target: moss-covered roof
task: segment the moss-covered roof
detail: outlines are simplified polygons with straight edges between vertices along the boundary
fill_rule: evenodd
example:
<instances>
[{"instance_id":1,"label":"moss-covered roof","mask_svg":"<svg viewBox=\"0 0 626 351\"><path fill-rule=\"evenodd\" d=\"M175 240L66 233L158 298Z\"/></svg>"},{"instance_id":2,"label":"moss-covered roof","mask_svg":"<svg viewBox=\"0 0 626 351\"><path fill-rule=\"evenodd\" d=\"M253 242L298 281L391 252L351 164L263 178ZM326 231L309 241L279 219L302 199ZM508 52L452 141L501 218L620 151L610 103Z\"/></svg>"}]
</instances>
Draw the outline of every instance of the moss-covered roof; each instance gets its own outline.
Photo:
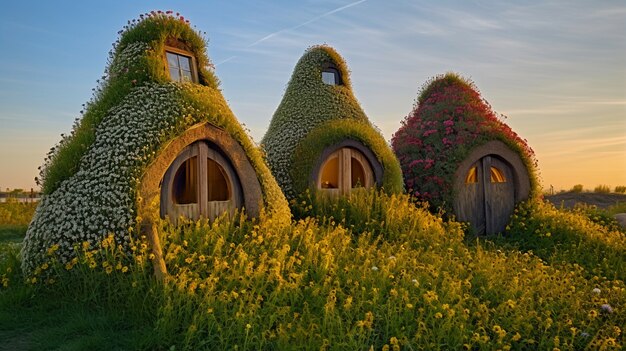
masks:
<instances>
[{"instance_id":1,"label":"moss-covered roof","mask_svg":"<svg viewBox=\"0 0 626 351\"><path fill-rule=\"evenodd\" d=\"M433 78L423 86L413 110L404 120L401 127L392 137L392 146L400 162L407 190L418 199L429 201L433 208L441 208L450 211L453 197L453 176L460 164L474 148L493 140L501 140L519 155L529 172L531 187L531 196L537 195L538 183L536 172L536 162L533 150L510 127L500 120L489 104L482 97L474 83L454 73L448 73Z\"/></svg>"},{"instance_id":2,"label":"moss-covered roof","mask_svg":"<svg viewBox=\"0 0 626 351\"><path fill-rule=\"evenodd\" d=\"M262 157L261 151L254 145L233 114L218 88L214 74L206 68L209 62L203 38L192 29L184 19L161 13L151 13L131 22L122 32L107 72L108 77L69 137L63 140L43 172L61 171L65 164L72 164L72 170L50 181L48 192L44 195L27 232L22 250L24 271L31 274L46 258L46 249L58 244L60 260L69 260L74 256L73 245L87 241L93 245L112 232L118 244L127 245L138 230L138 190L147 167L169 143L191 127L207 122L225 131L242 146L260 181L267 214L289 219L290 214L287 202ZM163 47L168 40L180 41L193 53L198 63L199 83L175 83L170 81L163 58Z\"/></svg>"},{"instance_id":3,"label":"moss-covered roof","mask_svg":"<svg viewBox=\"0 0 626 351\"><path fill-rule=\"evenodd\" d=\"M297 63L282 100L274 114L267 132L262 141L270 167L279 184L288 198L293 198L308 187L309 174L320 151L342 139L353 139L362 143L372 150L385 169L384 184L389 192L397 192L402 190L401 178L399 165L382 136L371 124L352 92L350 76L345 61L333 48L323 45L309 48ZM325 84L322 79L322 71L327 68L334 68L339 72L341 84L333 85ZM309 142L307 150L298 150L300 144L317 128L324 128L318 134L315 147ZM340 128L342 135L331 131L336 120L351 120L352 128ZM295 163L295 154L299 155L298 164Z\"/></svg>"}]
</instances>

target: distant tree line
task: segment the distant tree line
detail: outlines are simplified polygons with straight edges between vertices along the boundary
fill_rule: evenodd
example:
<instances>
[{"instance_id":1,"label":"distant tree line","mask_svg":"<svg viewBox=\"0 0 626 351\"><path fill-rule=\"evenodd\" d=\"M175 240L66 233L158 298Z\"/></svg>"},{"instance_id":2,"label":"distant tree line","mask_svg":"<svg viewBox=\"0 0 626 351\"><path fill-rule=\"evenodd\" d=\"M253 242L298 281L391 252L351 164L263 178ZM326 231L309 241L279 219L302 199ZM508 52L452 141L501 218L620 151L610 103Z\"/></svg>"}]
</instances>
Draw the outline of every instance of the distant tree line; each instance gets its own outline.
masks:
<instances>
[{"instance_id":1,"label":"distant tree line","mask_svg":"<svg viewBox=\"0 0 626 351\"><path fill-rule=\"evenodd\" d=\"M41 191L32 189L26 190L19 188L11 189L6 187L5 190L0 190L0 199L39 199L41 195Z\"/></svg>"},{"instance_id":2,"label":"distant tree line","mask_svg":"<svg viewBox=\"0 0 626 351\"><path fill-rule=\"evenodd\" d=\"M594 188L593 192L598 193L611 193L611 188L607 185L599 185ZM568 191L576 193L580 193L584 191L584 188L582 184L576 184ZM615 193L619 193L623 194L626 193L626 186L616 186L613 192Z\"/></svg>"}]
</instances>

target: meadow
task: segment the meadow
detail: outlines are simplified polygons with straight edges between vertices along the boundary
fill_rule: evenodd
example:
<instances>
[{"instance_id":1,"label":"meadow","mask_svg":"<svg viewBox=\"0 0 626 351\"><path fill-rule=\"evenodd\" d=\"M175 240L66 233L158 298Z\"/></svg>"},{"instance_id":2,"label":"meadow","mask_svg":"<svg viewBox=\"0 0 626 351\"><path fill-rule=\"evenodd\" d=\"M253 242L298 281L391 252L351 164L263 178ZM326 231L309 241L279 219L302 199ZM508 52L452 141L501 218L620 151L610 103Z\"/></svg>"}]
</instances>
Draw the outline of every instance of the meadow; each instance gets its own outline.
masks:
<instances>
[{"instance_id":1,"label":"meadow","mask_svg":"<svg viewBox=\"0 0 626 351\"><path fill-rule=\"evenodd\" d=\"M48 248L49 260L40 266L32 277L23 277L20 268L20 243L34 209L34 205L0 203L0 349L23 350L65 349L70 350L150 349L157 350L285 350L294 349L317 350L620 350L626 342L623 332L626 327L626 234L609 215L616 208L579 207L568 211L537 199L518 205L505 234L479 238L467 234L465 226L414 203L408 196L360 191L332 202L307 194L291 203L295 219L286 227L262 215L258 220L249 220L242 214L213 221L187 222L176 228L164 221L158 224L169 275L162 283L154 279L146 238L136 238L130 252L125 252L108 237L95 247L84 245L76 248L80 253L76 259L62 266L55 260L55 246Z\"/></svg>"}]
</instances>

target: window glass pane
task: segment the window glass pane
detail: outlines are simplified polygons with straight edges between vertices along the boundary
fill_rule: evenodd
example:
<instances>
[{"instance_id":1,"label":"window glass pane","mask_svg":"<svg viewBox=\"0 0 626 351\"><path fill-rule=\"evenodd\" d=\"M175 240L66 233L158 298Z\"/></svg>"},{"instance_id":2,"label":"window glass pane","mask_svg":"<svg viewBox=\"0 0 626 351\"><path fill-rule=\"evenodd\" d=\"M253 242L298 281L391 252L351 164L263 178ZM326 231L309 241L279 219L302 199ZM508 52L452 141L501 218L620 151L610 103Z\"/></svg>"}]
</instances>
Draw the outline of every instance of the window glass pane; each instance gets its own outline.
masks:
<instances>
[{"instance_id":1,"label":"window glass pane","mask_svg":"<svg viewBox=\"0 0 626 351\"><path fill-rule=\"evenodd\" d=\"M179 56L179 60L180 66L182 70L191 71L191 58L186 56L180 55Z\"/></svg>"},{"instance_id":2,"label":"window glass pane","mask_svg":"<svg viewBox=\"0 0 626 351\"><path fill-rule=\"evenodd\" d=\"M465 183L468 184L478 183L477 172L477 167L472 167L469 171L466 177Z\"/></svg>"},{"instance_id":3,"label":"window glass pane","mask_svg":"<svg viewBox=\"0 0 626 351\"><path fill-rule=\"evenodd\" d=\"M494 183L502 183L506 182L506 179L502 171L497 168L493 167L491 167L491 182Z\"/></svg>"},{"instance_id":4,"label":"window glass pane","mask_svg":"<svg viewBox=\"0 0 626 351\"><path fill-rule=\"evenodd\" d=\"M167 59L168 63L168 65L170 68L179 66L178 61L178 55L174 54L175 53L166 52Z\"/></svg>"},{"instance_id":5,"label":"window glass pane","mask_svg":"<svg viewBox=\"0 0 626 351\"><path fill-rule=\"evenodd\" d=\"M182 76L180 81L185 82L191 82L192 80L192 76L191 71L187 71L183 70L181 72Z\"/></svg>"},{"instance_id":6,"label":"window glass pane","mask_svg":"<svg viewBox=\"0 0 626 351\"><path fill-rule=\"evenodd\" d=\"M174 177L172 189L174 202L177 204L186 204L197 203L197 191L198 187L197 157L192 157L183 163L176 172Z\"/></svg>"},{"instance_id":7,"label":"window glass pane","mask_svg":"<svg viewBox=\"0 0 626 351\"><path fill-rule=\"evenodd\" d=\"M337 156L328 160L323 166L322 171L320 182L322 189L337 189L339 184L338 185L339 175L339 161Z\"/></svg>"},{"instance_id":8,"label":"window glass pane","mask_svg":"<svg viewBox=\"0 0 626 351\"><path fill-rule=\"evenodd\" d=\"M365 180L365 171L360 161L353 157L351 159L351 188L363 187L366 185Z\"/></svg>"},{"instance_id":9,"label":"window glass pane","mask_svg":"<svg viewBox=\"0 0 626 351\"><path fill-rule=\"evenodd\" d=\"M322 79L325 84L332 85L336 85L336 77L334 72L324 71L322 73Z\"/></svg>"},{"instance_id":10,"label":"window glass pane","mask_svg":"<svg viewBox=\"0 0 626 351\"><path fill-rule=\"evenodd\" d=\"M209 158L207 161L207 175L208 201L226 201L230 199L230 185L224 170L218 163L213 160Z\"/></svg>"},{"instance_id":11,"label":"window glass pane","mask_svg":"<svg viewBox=\"0 0 626 351\"><path fill-rule=\"evenodd\" d=\"M171 79L172 81L176 81L177 82L181 80L180 74L178 68L170 68L169 70Z\"/></svg>"}]
</instances>

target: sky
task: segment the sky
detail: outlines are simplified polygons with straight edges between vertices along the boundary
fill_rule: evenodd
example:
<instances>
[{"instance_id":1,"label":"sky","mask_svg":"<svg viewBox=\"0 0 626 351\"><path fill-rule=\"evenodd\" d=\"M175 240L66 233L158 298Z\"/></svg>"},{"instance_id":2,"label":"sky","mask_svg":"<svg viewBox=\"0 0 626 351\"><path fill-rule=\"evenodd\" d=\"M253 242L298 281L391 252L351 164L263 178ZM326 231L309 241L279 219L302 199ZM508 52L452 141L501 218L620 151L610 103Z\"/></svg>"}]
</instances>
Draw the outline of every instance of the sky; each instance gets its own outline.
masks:
<instances>
[{"instance_id":1,"label":"sky","mask_svg":"<svg viewBox=\"0 0 626 351\"><path fill-rule=\"evenodd\" d=\"M355 94L369 118L389 141L411 109L422 85L431 77L448 72L456 72L473 81L496 112L508 116L505 120L536 151L543 188L568 189L578 183L591 190L598 185L626 185L626 1L539 0L510 2L496 1L340 0L263 1L238 0L222 1L68 1L58 2L21 0L4 3L0 18L0 188L37 189L34 180L48 150L59 141L61 133L68 133L105 69L109 50L127 21L152 10L172 10L184 16L199 30L206 33L209 54L221 83L222 92L234 113L257 143L261 140L280 101L295 65L308 47L325 43L335 48L347 61Z\"/></svg>"}]
</instances>

